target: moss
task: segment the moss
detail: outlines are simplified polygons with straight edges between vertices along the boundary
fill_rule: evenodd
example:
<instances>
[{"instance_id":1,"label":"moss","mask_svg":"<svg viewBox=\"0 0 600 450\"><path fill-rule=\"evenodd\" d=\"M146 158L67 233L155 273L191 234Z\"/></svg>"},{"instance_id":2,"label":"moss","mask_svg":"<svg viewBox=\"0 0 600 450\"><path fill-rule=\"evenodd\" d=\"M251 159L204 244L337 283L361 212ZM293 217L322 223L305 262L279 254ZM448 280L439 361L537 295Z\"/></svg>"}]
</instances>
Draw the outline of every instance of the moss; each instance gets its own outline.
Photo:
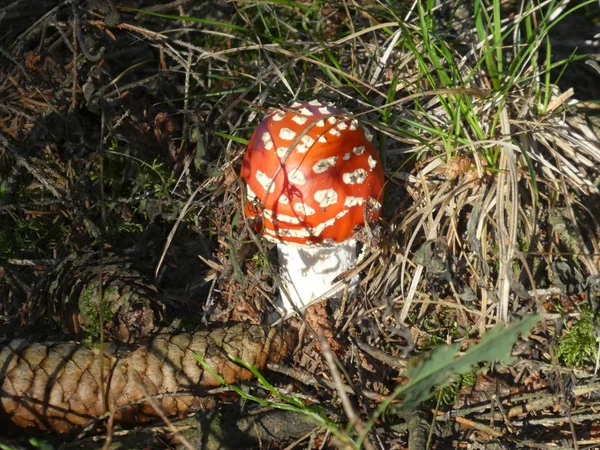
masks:
<instances>
[{"instance_id":1,"label":"moss","mask_svg":"<svg viewBox=\"0 0 600 450\"><path fill-rule=\"evenodd\" d=\"M92 281L81 294L79 300L79 313L85 326L87 337L93 340L99 336L101 323L97 301L99 294L98 284ZM102 322L106 323L112 317L112 313L110 309L111 303L109 300L115 293L116 287L110 287L104 291L102 302Z\"/></svg>"}]
</instances>

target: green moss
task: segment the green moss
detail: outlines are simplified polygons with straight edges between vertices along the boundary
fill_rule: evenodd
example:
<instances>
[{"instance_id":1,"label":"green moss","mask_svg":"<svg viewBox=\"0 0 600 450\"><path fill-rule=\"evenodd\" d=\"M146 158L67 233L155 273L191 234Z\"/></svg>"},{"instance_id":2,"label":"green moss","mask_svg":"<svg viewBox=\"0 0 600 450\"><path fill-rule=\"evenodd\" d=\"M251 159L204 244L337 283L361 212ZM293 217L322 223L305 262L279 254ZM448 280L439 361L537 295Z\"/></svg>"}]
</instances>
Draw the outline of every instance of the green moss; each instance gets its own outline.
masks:
<instances>
[{"instance_id":1,"label":"green moss","mask_svg":"<svg viewBox=\"0 0 600 450\"><path fill-rule=\"evenodd\" d=\"M98 305L99 290L97 282L90 282L86 288L81 294L79 300L79 312L84 322L88 338L93 340L99 336L100 332L101 322L106 323L112 316L109 299L115 294L116 288L112 287L105 290L102 301L102 321L100 317Z\"/></svg>"}]
</instances>

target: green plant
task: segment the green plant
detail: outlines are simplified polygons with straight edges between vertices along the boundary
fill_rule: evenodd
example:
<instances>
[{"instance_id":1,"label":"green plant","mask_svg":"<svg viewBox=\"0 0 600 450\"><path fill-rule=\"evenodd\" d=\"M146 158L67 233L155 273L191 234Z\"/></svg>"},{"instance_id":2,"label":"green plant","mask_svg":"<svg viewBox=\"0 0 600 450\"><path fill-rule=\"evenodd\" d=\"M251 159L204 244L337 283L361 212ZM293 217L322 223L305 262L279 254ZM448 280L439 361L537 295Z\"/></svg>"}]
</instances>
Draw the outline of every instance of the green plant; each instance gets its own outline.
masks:
<instances>
[{"instance_id":1,"label":"green plant","mask_svg":"<svg viewBox=\"0 0 600 450\"><path fill-rule=\"evenodd\" d=\"M35 448L42 450L53 450L53 445L45 441L41 441L37 439L33 438L32 437L29 441L30 445Z\"/></svg>"},{"instance_id":2,"label":"green plant","mask_svg":"<svg viewBox=\"0 0 600 450\"><path fill-rule=\"evenodd\" d=\"M41 441L35 438L30 438L29 441L30 446L31 444L31 448L43 450L52 450L54 449L53 445L45 441ZM0 450L15 450L18 448L11 446L0 443Z\"/></svg>"},{"instance_id":3,"label":"green plant","mask_svg":"<svg viewBox=\"0 0 600 450\"><path fill-rule=\"evenodd\" d=\"M264 269L269 269L271 265L270 262L266 256L260 253L257 253L252 256L252 260L259 268Z\"/></svg>"},{"instance_id":4,"label":"green plant","mask_svg":"<svg viewBox=\"0 0 600 450\"><path fill-rule=\"evenodd\" d=\"M507 327L498 326L489 331L480 342L467 350L461 356L456 357L460 344L445 345L437 348L418 366L408 369L406 375L411 380L407 385L398 386L390 396L378 406L368 422L367 429L371 428L375 422L390 406L395 399L402 396L403 402L394 408L397 410L404 410L416 407L420 403L433 395L433 388L437 385L443 385L455 375L464 375L472 371L472 367L483 362L499 362L510 363L513 359L511 355L511 350L519 334L526 335L540 319L540 315L531 315ZM362 432L356 442L361 445L368 433Z\"/></svg>"},{"instance_id":5,"label":"green plant","mask_svg":"<svg viewBox=\"0 0 600 450\"><path fill-rule=\"evenodd\" d=\"M442 405L452 406L456 401L460 392L463 387L470 387L474 385L476 381L476 373L472 371L465 374L459 375L456 379L445 386L443 386L439 389L440 401Z\"/></svg>"},{"instance_id":6,"label":"green plant","mask_svg":"<svg viewBox=\"0 0 600 450\"><path fill-rule=\"evenodd\" d=\"M573 367L583 367L585 364L592 363L596 360L598 349L598 341L595 330L594 324L588 316L584 315L573 324L560 339L556 348L557 357L568 366Z\"/></svg>"},{"instance_id":7,"label":"green plant","mask_svg":"<svg viewBox=\"0 0 600 450\"><path fill-rule=\"evenodd\" d=\"M44 257L49 250L56 247L56 243L59 242L67 231L63 225L62 219L54 215L31 216L27 215L23 216L15 214L6 222L10 222L0 228L0 257Z\"/></svg>"}]
</instances>

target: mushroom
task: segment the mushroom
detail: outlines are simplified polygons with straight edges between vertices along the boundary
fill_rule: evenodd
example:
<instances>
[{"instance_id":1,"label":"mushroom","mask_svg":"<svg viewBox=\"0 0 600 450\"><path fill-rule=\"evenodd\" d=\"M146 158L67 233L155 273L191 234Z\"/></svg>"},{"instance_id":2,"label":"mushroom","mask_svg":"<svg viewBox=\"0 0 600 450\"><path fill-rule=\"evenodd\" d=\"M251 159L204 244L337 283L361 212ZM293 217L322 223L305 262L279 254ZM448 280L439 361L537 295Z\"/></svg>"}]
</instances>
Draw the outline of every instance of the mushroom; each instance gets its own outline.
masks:
<instances>
[{"instance_id":1,"label":"mushroom","mask_svg":"<svg viewBox=\"0 0 600 450\"><path fill-rule=\"evenodd\" d=\"M336 277L354 266L357 258L357 242L354 236L367 222L378 218L382 200L384 179L383 168L376 149L371 143L372 135L347 112L332 105L313 100L309 102L297 102L284 110L275 110L262 120L253 133L243 158L241 177L245 182L246 194L244 209L246 217L255 221L255 230L277 245L282 283L281 295L276 303L282 315L286 317L322 298L341 297L344 287L343 283L332 284ZM356 287L357 280L355 276L350 287Z\"/></svg>"}]
</instances>

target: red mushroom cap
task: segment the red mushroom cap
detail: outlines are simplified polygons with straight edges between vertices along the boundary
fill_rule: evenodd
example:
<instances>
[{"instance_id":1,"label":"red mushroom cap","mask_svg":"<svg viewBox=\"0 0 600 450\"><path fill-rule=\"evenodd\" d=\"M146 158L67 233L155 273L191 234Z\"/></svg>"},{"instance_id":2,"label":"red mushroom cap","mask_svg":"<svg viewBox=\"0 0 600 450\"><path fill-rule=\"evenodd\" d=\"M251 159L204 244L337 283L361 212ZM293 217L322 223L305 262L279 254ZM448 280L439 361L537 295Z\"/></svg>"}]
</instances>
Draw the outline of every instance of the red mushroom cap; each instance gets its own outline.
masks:
<instances>
[{"instance_id":1,"label":"red mushroom cap","mask_svg":"<svg viewBox=\"0 0 600 450\"><path fill-rule=\"evenodd\" d=\"M302 244L336 244L351 238L367 219L376 219L379 215L383 191L384 177L382 165L375 147L371 143L372 136L354 119L341 109L315 101L293 104L289 110L272 112L258 125L251 138L243 159L241 177L245 180L247 193L244 210L247 217L258 219L257 230L272 241Z\"/></svg>"}]
</instances>

